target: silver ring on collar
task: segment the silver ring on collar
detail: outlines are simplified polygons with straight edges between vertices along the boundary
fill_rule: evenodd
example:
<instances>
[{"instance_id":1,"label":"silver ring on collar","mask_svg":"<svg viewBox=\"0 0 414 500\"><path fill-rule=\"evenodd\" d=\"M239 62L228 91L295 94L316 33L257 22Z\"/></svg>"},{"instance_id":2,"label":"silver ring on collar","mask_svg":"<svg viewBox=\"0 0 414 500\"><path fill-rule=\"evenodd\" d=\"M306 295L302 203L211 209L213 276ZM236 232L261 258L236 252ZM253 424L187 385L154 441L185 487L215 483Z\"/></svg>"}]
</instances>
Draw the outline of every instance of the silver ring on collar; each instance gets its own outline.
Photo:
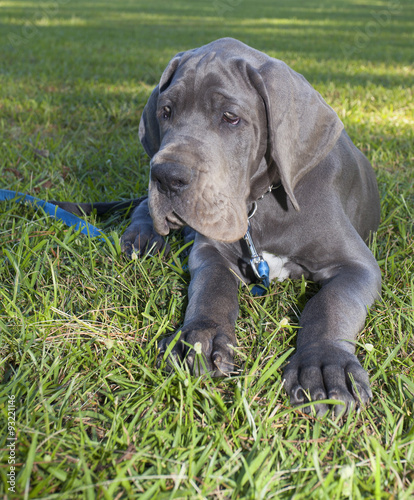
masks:
<instances>
[{"instance_id":1,"label":"silver ring on collar","mask_svg":"<svg viewBox=\"0 0 414 500\"><path fill-rule=\"evenodd\" d=\"M257 210L257 203L255 200L253 203L253 206L249 214L248 215L248 220L249 220L253 217Z\"/></svg>"}]
</instances>

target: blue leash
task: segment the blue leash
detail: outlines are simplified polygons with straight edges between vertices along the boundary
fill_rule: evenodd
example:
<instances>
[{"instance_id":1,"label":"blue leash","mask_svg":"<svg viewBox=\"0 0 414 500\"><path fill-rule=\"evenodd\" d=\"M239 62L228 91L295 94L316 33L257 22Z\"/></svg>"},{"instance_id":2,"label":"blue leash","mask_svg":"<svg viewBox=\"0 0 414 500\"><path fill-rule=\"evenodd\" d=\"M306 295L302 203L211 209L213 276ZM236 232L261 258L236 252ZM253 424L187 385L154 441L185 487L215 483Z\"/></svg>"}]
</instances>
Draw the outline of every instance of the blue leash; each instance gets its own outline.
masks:
<instances>
[{"instance_id":1,"label":"blue leash","mask_svg":"<svg viewBox=\"0 0 414 500\"><path fill-rule=\"evenodd\" d=\"M21 203L31 203L36 208L41 208L50 216L61 221L70 227L74 226L76 231L80 229L81 233L91 237L98 237L101 241L105 241L104 234L102 231L90 224L82 220L78 217L55 205L32 196L14 191L4 190L0 190L0 201L12 200Z\"/></svg>"},{"instance_id":2,"label":"blue leash","mask_svg":"<svg viewBox=\"0 0 414 500\"><path fill-rule=\"evenodd\" d=\"M21 203L31 203L34 207L43 209L47 214L56 219L61 221L69 227L75 227L75 231L80 229L81 233L91 237L98 237L100 241L105 241L104 234L101 230L82 220L80 218L53 204L32 196L14 191L6 190L0 190L0 201L12 200ZM254 272L260 283L254 286L251 290L252 295L259 296L263 295L269 287L270 283L268 263L262 256L258 254L250 233L250 222L244 238L247 243L250 255L250 263Z\"/></svg>"}]
</instances>

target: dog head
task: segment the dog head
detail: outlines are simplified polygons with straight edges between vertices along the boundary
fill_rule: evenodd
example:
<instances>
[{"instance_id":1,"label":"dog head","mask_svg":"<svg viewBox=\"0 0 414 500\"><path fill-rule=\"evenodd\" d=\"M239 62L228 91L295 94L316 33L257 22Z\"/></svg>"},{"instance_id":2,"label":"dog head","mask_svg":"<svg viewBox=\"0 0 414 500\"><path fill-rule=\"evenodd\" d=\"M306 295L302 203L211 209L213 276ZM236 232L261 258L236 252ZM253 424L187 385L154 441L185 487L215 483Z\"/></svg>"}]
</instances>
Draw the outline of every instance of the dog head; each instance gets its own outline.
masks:
<instances>
[{"instance_id":1,"label":"dog head","mask_svg":"<svg viewBox=\"0 0 414 500\"><path fill-rule=\"evenodd\" d=\"M141 141L151 160L149 191L149 206L155 229L162 235L185 224L206 236L219 241L231 242L239 239L246 233L248 205L263 193L270 184L281 182L294 208L299 209L294 193L296 183L330 152L344 127L336 114L304 78L281 61L272 58L236 40L227 38L218 40L200 48L178 54L169 63L143 111L139 131Z\"/></svg>"}]
</instances>

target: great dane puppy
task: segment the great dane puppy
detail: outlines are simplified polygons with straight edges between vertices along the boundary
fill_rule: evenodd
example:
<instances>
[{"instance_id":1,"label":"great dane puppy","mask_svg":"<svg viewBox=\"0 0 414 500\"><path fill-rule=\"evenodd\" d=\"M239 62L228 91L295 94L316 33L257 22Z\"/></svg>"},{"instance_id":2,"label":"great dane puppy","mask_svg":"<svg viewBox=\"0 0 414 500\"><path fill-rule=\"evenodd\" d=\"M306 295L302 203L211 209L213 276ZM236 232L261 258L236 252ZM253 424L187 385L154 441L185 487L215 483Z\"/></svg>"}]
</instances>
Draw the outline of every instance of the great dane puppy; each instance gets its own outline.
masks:
<instances>
[{"instance_id":1,"label":"great dane puppy","mask_svg":"<svg viewBox=\"0 0 414 500\"><path fill-rule=\"evenodd\" d=\"M151 159L148 200L135 209L131 224L122 237L123 249L130 253L133 246L139 253L154 245L159 249L170 230L188 226L196 232L189 260L190 274L189 301L178 342L172 347L171 356L186 361L196 372L194 346L201 350L206 369L214 376L222 376L234 370L235 323L238 315L238 288L240 282L251 283L256 279L245 237L247 229L258 253L270 266L270 279L305 278L321 284L320 291L309 300L301 315L296 354L291 357L284 371L284 383L293 405L333 398L343 403L334 406L335 413L368 403L372 395L367 374L354 354L356 337L363 327L368 308L380 294L381 275L376 260L365 243L378 226L380 213L378 190L373 170L368 160L352 143L337 115L305 79L282 62L233 39L225 38L196 49L177 54L169 63L143 111L139 129L140 141ZM161 357L176 335L172 335L159 343ZM325 403L315 403L316 414L322 415L329 409Z\"/></svg>"}]
</instances>

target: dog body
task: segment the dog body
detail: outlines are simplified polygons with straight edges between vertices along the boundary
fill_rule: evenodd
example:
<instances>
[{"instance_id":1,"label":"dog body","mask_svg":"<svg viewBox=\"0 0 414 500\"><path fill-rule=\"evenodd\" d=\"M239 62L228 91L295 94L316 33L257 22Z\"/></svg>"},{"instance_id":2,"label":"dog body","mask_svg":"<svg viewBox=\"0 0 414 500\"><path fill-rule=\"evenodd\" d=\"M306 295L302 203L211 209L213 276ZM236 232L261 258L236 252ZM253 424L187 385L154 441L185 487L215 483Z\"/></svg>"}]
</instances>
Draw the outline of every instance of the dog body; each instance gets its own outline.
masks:
<instances>
[{"instance_id":1,"label":"dog body","mask_svg":"<svg viewBox=\"0 0 414 500\"><path fill-rule=\"evenodd\" d=\"M238 313L238 288L240 280L250 283L255 281L248 245L243 237L248 229L258 251L268 261L271 279L298 278L302 276L321 284L321 289L306 305L301 315L296 351L284 371L285 385L294 406L309 400L338 399L348 409L355 404L366 404L371 397L368 377L354 354L356 337L364 325L367 309L380 294L381 275L374 257L365 243L379 224L379 197L374 173L368 160L353 144L336 114L302 76L283 63L232 39L220 39L203 47L179 54L171 60L145 107L140 124L140 139L151 160L149 198L134 210L131 224L122 237L123 248L129 253L133 247L142 252L149 246L161 247L170 230L188 226L194 230L194 243L189 260L191 279L188 305L179 340L170 352L172 356L184 360L198 373L203 370L194 366L195 351L185 344L201 348L207 370L216 377L233 371L233 348L236 344L235 325ZM161 355L167 348L174 335L160 342ZM318 414L326 413L328 406L322 403L314 405Z\"/></svg>"}]
</instances>

